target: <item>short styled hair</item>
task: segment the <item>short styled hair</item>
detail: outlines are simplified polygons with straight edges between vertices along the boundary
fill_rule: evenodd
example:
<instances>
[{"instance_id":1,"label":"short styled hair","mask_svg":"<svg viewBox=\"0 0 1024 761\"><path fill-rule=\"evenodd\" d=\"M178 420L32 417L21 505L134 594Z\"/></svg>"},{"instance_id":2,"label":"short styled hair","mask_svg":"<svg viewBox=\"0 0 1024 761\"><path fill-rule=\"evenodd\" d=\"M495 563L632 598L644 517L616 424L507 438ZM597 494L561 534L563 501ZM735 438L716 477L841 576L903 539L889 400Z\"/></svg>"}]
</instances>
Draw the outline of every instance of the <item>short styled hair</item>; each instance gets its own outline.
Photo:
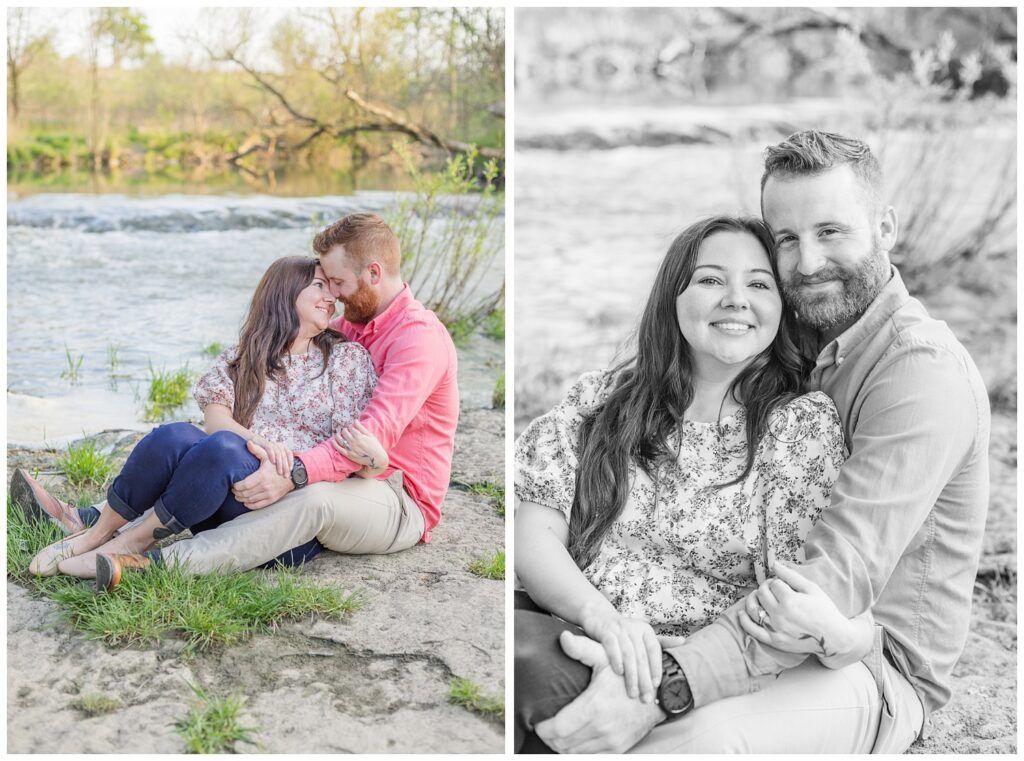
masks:
<instances>
[{"instance_id":1,"label":"short styled hair","mask_svg":"<svg viewBox=\"0 0 1024 761\"><path fill-rule=\"evenodd\" d=\"M812 129L794 133L781 143L765 148L764 171L761 180L762 193L769 177L790 178L796 176L813 176L835 167L845 165L850 167L868 192L869 197L876 206L881 206L883 195L883 176L879 163L865 142L837 134Z\"/></svg>"},{"instance_id":2,"label":"short styled hair","mask_svg":"<svg viewBox=\"0 0 1024 761\"><path fill-rule=\"evenodd\" d=\"M400 273L400 248L398 239L390 228L380 216L372 213L352 213L333 223L316 235L313 241L313 248L318 257L323 256L336 246L341 245L352 262L361 271L373 261L379 262L386 274L397 277Z\"/></svg>"}]
</instances>

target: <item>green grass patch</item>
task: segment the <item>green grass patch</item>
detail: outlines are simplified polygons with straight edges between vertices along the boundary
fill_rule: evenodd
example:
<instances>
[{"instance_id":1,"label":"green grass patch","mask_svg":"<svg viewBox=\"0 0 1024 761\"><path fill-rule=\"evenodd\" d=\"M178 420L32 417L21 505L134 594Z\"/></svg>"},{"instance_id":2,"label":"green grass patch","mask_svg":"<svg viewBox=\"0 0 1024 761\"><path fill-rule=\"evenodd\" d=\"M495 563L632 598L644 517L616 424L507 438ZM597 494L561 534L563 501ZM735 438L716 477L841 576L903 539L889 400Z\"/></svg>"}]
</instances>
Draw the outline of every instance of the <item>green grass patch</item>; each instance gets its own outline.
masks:
<instances>
[{"instance_id":1,"label":"green grass patch","mask_svg":"<svg viewBox=\"0 0 1024 761\"><path fill-rule=\"evenodd\" d=\"M143 644L171 635L182 637L190 650L197 651L242 640L256 632L269 631L281 623L310 615L339 618L362 607L361 594L318 585L300 576L297 570L280 567L265 573L217 573L193 576L177 564L153 567L142 573L126 572L119 587L112 593L96 594L88 581L63 576L35 577L28 573L29 562L42 548L62 537L59 527L47 521L30 521L8 500L8 575L26 583L34 591L56 602L67 624L88 636L112 644Z\"/></svg>"},{"instance_id":2,"label":"green grass patch","mask_svg":"<svg viewBox=\"0 0 1024 761\"><path fill-rule=\"evenodd\" d=\"M498 308L488 314L483 323L483 333L494 340L499 341L503 341L505 337L505 312L504 308Z\"/></svg>"},{"instance_id":3,"label":"green grass patch","mask_svg":"<svg viewBox=\"0 0 1024 761\"><path fill-rule=\"evenodd\" d=\"M116 345L108 345L107 350L108 362L111 376L115 374L119 365L119 353L120 347Z\"/></svg>"},{"instance_id":4,"label":"green grass patch","mask_svg":"<svg viewBox=\"0 0 1024 761\"><path fill-rule=\"evenodd\" d=\"M84 355L73 356L67 346L65 345L66 364L65 369L61 372L60 377L74 383L79 381L81 373L81 367L84 359Z\"/></svg>"},{"instance_id":5,"label":"green grass patch","mask_svg":"<svg viewBox=\"0 0 1024 761\"><path fill-rule=\"evenodd\" d=\"M469 572L481 577L492 580L503 580L505 577L505 554L504 550L496 550L493 555L480 557L473 560L468 567Z\"/></svg>"},{"instance_id":6,"label":"green grass patch","mask_svg":"<svg viewBox=\"0 0 1024 761\"><path fill-rule=\"evenodd\" d=\"M258 728L239 726L239 716L242 706L242 699L236 695L220 698L209 695L199 687L189 684L199 699L199 703L191 708L186 716L175 724L176 730L183 737L189 753L206 754L231 752L235 750L235 743L245 743L259 748L260 744L252 735Z\"/></svg>"},{"instance_id":7,"label":"green grass patch","mask_svg":"<svg viewBox=\"0 0 1024 761\"><path fill-rule=\"evenodd\" d=\"M496 513L499 517L505 517L505 486L492 482L475 482L464 485L471 493L484 496L490 497Z\"/></svg>"},{"instance_id":8,"label":"green grass patch","mask_svg":"<svg viewBox=\"0 0 1024 761\"><path fill-rule=\"evenodd\" d=\"M123 703L118 699L109 697L105 695L97 693L83 693L71 703L72 707L84 713L90 717L104 714L111 713L123 707Z\"/></svg>"},{"instance_id":9,"label":"green grass patch","mask_svg":"<svg viewBox=\"0 0 1024 761\"><path fill-rule=\"evenodd\" d=\"M100 639L112 644L140 644L154 641L171 634L182 637L194 650L205 650L215 646L237 642L257 632L272 630L279 623L312 614L338 618L361 607L359 595L332 588L320 587L298 576L295 571L280 567L265 578L258 574L190 574L178 565L152 567L143 573L126 573L117 589L111 594L95 594L89 584L78 582L46 589L47 596L59 603L65 618L71 626L91 638Z\"/></svg>"},{"instance_id":10,"label":"green grass patch","mask_svg":"<svg viewBox=\"0 0 1024 761\"><path fill-rule=\"evenodd\" d=\"M41 549L58 540L64 535L60 527L49 521L28 521L20 508L15 507L9 495L7 501L7 535L6 539L7 557L7 572L9 577L31 583L33 578L28 571L29 562Z\"/></svg>"},{"instance_id":11,"label":"green grass patch","mask_svg":"<svg viewBox=\"0 0 1024 761\"><path fill-rule=\"evenodd\" d=\"M158 422L164 420L184 404L187 400L192 381L192 374L187 367L174 371L156 370L150 365L150 372L151 378L144 418L147 422Z\"/></svg>"},{"instance_id":12,"label":"green grass patch","mask_svg":"<svg viewBox=\"0 0 1024 761\"><path fill-rule=\"evenodd\" d=\"M224 348L223 344L219 342L212 342L202 349L202 354L209 358L215 358L223 352Z\"/></svg>"},{"instance_id":13,"label":"green grass patch","mask_svg":"<svg viewBox=\"0 0 1024 761\"><path fill-rule=\"evenodd\" d=\"M465 346L475 331L476 327L476 322L469 316L462 316L448 322L446 327L454 343L458 346Z\"/></svg>"},{"instance_id":14,"label":"green grass patch","mask_svg":"<svg viewBox=\"0 0 1024 761\"><path fill-rule=\"evenodd\" d=\"M88 440L77 446L69 446L67 453L58 460L57 464L65 474L69 484L78 489L89 485L102 486L113 473L115 468L113 459L98 449L94 441Z\"/></svg>"},{"instance_id":15,"label":"green grass patch","mask_svg":"<svg viewBox=\"0 0 1024 761\"><path fill-rule=\"evenodd\" d=\"M503 698L483 694L481 688L469 679L457 677L450 682L449 702L462 706L470 711L486 717L503 721L505 711Z\"/></svg>"},{"instance_id":16,"label":"green grass patch","mask_svg":"<svg viewBox=\"0 0 1024 761\"><path fill-rule=\"evenodd\" d=\"M495 408L504 409L505 405L505 375L503 372L497 381L492 396L492 406Z\"/></svg>"}]
</instances>

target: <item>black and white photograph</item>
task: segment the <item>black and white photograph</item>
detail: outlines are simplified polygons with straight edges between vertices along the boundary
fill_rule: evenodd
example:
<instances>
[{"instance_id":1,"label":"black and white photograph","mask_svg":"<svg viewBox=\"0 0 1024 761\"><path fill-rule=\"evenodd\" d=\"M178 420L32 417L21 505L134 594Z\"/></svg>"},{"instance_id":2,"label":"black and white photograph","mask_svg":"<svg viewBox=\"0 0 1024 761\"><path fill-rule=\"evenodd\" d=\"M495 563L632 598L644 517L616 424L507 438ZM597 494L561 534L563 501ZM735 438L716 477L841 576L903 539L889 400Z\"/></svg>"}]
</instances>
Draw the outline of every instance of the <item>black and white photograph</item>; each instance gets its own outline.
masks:
<instances>
[{"instance_id":1,"label":"black and white photograph","mask_svg":"<svg viewBox=\"0 0 1024 761\"><path fill-rule=\"evenodd\" d=\"M514 753L855 753L1000 754L1017 752L1016 530L1017 444L1017 8L575 8L515 10L514 374Z\"/></svg>"}]
</instances>

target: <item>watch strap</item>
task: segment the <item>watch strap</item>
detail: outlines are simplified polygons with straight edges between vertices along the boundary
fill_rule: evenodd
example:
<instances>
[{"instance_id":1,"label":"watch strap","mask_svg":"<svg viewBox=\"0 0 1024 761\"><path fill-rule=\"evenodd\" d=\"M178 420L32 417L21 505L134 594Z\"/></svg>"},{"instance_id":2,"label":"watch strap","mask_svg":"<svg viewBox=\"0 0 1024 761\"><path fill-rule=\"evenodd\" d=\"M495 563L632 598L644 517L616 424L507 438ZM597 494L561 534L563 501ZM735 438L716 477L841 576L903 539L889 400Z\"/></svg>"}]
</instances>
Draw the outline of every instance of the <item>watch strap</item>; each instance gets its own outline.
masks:
<instances>
[{"instance_id":1,"label":"watch strap","mask_svg":"<svg viewBox=\"0 0 1024 761\"><path fill-rule=\"evenodd\" d=\"M299 457L294 457L293 464L290 476L293 484L296 489L300 489L304 487L308 484L308 473L304 464Z\"/></svg>"},{"instance_id":2,"label":"watch strap","mask_svg":"<svg viewBox=\"0 0 1024 761\"><path fill-rule=\"evenodd\" d=\"M685 685L689 693L689 688L684 671L676 659L668 651L662 650L662 678L657 691L657 703L669 721L679 718L693 709L694 705L692 692L689 696L689 702L681 710L673 711L666 709L662 699L665 690L670 683L682 681Z\"/></svg>"}]
</instances>

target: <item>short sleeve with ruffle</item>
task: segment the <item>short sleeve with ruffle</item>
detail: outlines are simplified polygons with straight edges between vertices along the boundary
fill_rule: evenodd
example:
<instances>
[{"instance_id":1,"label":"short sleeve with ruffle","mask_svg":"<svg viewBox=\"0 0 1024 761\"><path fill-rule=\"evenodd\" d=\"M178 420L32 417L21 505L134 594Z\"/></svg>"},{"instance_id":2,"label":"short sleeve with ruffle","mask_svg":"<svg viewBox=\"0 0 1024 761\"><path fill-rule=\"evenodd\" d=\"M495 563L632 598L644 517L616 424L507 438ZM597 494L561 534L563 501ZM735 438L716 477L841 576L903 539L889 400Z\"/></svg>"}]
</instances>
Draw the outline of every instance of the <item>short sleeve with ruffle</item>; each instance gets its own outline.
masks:
<instances>
[{"instance_id":1,"label":"short sleeve with ruffle","mask_svg":"<svg viewBox=\"0 0 1024 761\"><path fill-rule=\"evenodd\" d=\"M217 403L233 410L234 398L234 391L233 384L228 374L228 363L237 357L237 346L232 346L222 352L217 358L209 369L196 383L193 389L193 396L201 411L210 403Z\"/></svg>"},{"instance_id":2,"label":"short sleeve with ruffle","mask_svg":"<svg viewBox=\"0 0 1024 761\"><path fill-rule=\"evenodd\" d=\"M614 386L613 372L605 370L585 373L571 388L563 401L546 414L534 420L517 440L515 448L515 495L521 501L534 503L558 510L565 516L567 523L574 499L578 458L578 437L583 415L598 406L607 398Z\"/></svg>"}]
</instances>

